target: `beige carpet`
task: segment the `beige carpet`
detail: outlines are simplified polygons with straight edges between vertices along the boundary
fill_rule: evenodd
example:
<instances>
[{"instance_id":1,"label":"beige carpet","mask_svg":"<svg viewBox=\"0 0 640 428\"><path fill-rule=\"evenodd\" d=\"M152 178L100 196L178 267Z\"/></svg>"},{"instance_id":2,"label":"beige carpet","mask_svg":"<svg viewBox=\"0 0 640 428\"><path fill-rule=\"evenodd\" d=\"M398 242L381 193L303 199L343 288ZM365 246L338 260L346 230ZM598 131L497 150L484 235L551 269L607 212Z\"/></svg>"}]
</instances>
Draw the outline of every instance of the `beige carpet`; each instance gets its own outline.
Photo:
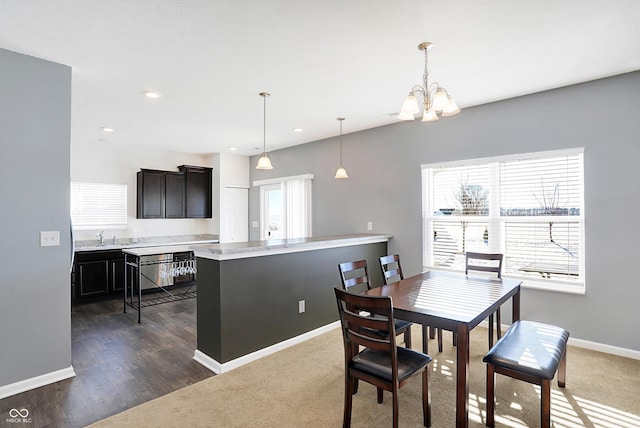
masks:
<instances>
[{"instance_id":1,"label":"beige carpet","mask_svg":"<svg viewBox=\"0 0 640 428\"><path fill-rule=\"evenodd\" d=\"M221 375L210 378L91 425L97 427L340 427L342 423L344 381L342 340L338 328L322 335ZM552 427L621 427L640 428L640 361L570 347L568 351L567 388L561 389L555 383L552 392ZM455 427L455 349L451 344L451 334L445 332L445 348L442 354L437 353L436 341L430 341L430 353L434 358L431 367L432 407L432 427ZM515 427L539 427L539 392L538 387L497 375L496 426ZM482 358L487 349L487 330L479 327L472 331L469 412L470 427L484 427L485 393L485 369ZM383 427L391 425L391 396L386 392L384 404L377 404L375 388L361 381L359 391L354 397L352 427ZM400 390L400 427L422 427L420 381L418 377ZM419 326L413 328L413 344L421 343L421 331Z\"/></svg>"}]
</instances>

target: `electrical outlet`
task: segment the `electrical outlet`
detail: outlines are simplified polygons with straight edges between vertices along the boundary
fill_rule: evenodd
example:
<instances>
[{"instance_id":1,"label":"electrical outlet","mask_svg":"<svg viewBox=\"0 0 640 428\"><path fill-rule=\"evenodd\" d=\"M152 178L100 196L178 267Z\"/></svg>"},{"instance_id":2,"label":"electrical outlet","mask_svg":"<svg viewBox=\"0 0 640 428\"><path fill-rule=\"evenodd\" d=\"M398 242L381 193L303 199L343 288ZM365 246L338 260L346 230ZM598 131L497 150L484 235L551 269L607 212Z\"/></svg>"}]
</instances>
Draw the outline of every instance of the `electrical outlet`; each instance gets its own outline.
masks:
<instances>
[{"instance_id":1,"label":"electrical outlet","mask_svg":"<svg viewBox=\"0 0 640 428\"><path fill-rule=\"evenodd\" d=\"M40 231L40 247L51 246L60 246L60 231Z\"/></svg>"},{"instance_id":2,"label":"electrical outlet","mask_svg":"<svg viewBox=\"0 0 640 428\"><path fill-rule=\"evenodd\" d=\"M367 229L368 231L372 231L373 229L373 224L370 220L368 223L367 221Z\"/></svg>"},{"instance_id":3,"label":"electrical outlet","mask_svg":"<svg viewBox=\"0 0 640 428\"><path fill-rule=\"evenodd\" d=\"M297 303L299 303L298 307L299 313L304 313L305 311L305 300L301 300Z\"/></svg>"}]
</instances>

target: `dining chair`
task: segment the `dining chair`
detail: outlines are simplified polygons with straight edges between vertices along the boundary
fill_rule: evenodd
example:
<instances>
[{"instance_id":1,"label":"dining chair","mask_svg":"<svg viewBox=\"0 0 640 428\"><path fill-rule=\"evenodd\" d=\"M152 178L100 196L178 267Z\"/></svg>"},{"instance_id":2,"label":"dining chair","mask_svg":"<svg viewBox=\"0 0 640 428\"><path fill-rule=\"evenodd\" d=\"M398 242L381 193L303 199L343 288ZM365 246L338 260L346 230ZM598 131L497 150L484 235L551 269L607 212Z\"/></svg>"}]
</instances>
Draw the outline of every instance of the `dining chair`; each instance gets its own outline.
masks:
<instances>
[{"instance_id":1,"label":"dining chair","mask_svg":"<svg viewBox=\"0 0 640 428\"><path fill-rule=\"evenodd\" d=\"M498 278L501 279L502 264L504 256L500 253L490 253L466 252L465 257L465 275L468 275L469 270L496 273ZM501 312L499 307L495 312L496 318L496 328L498 341L501 337ZM493 347L493 326L494 314L491 314L488 319L489 329L489 348Z\"/></svg>"},{"instance_id":2,"label":"dining chair","mask_svg":"<svg viewBox=\"0 0 640 428\"><path fill-rule=\"evenodd\" d=\"M372 288L370 283L366 259L360 261L340 263L338 266L342 283L342 286L345 291L360 293ZM410 349L412 345L411 338L411 329L412 323L404 320L395 320L395 329L397 335L404 334L403 339L406 347Z\"/></svg>"},{"instance_id":3,"label":"dining chair","mask_svg":"<svg viewBox=\"0 0 640 428\"><path fill-rule=\"evenodd\" d=\"M371 296L355 294L336 288L335 292L343 337L345 361L345 387L343 427L351 427L352 402L359 379L376 387L378 403L382 403L384 390L392 392L393 402L393 427L397 428L399 412L398 392L414 375L422 374L422 391L423 425L427 427L431 426L431 400L429 388L429 365L432 360L430 356L418 351L397 346L392 301L390 297L382 296ZM386 332L382 336L379 332Z\"/></svg>"},{"instance_id":4,"label":"dining chair","mask_svg":"<svg viewBox=\"0 0 640 428\"><path fill-rule=\"evenodd\" d=\"M384 279L387 285L393 282L395 282L404 278L400 261L400 258L398 254L379 257L379 259ZM438 348L439 352L442 352L442 330L437 328L438 336ZM426 330L423 330L423 350L427 349L426 344L427 339ZM428 327L429 329L431 338L435 337L433 327ZM425 325L423 329L427 328Z\"/></svg>"}]
</instances>

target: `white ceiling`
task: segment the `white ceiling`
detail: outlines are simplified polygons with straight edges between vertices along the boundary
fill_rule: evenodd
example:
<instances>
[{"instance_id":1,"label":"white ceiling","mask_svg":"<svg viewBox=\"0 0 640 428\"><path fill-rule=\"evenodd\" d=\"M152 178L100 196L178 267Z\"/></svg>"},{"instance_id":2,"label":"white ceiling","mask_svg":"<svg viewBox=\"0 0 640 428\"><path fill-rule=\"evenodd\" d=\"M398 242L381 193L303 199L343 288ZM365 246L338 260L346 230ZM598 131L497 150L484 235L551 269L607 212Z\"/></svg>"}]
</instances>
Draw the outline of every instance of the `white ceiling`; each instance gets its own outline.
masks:
<instances>
[{"instance_id":1,"label":"white ceiling","mask_svg":"<svg viewBox=\"0 0 640 428\"><path fill-rule=\"evenodd\" d=\"M424 57L416 45L425 40L436 44L429 52L430 79L446 87L462 109L481 104L640 69L640 0L0 0L0 47L73 67L72 122L72 144L141 145L190 153L235 153L252 156L261 152L263 140L263 100L257 93L268 90L266 143L268 151L339 135L338 116L345 116L344 133L395 123L402 101L413 85L421 83ZM152 101L142 95L145 90L159 91L163 97ZM112 127L116 131L107 135L100 127Z\"/></svg>"}]
</instances>

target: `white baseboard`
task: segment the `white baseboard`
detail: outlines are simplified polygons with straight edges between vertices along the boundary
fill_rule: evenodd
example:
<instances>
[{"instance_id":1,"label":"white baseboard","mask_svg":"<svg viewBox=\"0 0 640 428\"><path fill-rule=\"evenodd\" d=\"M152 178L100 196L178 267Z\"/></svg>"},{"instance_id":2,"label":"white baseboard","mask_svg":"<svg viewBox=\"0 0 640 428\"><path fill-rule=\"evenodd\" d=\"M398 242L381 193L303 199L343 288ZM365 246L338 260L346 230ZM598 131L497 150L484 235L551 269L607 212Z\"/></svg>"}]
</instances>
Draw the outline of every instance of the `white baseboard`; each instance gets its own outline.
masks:
<instances>
[{"instance_id":1,"label":"white baseboard","mask_svg":"<svg viewBox=\"0 0 640 428\"><path fill-rule=\"evenodd\" d=\"M633 359L640 360L640 351L594 342L577 338L569 337L568 344L577 347L596 351L609 354ZM488 323L485 319L480 325L488 329ZM502 332L504 333L510 326L502 324Z\"/></svg>"},{"instance_id":2,"label":"white baseboard","mask_svg":"<svg viewBox=\"0 0 640 428\"><path fill-rule=\"evenodd\" d=\"M76 376L72 366L69 367L59 370L24 380L0 387L0 399L1 399L43 386L70 378Z\"/></svg>"},{"instance_id":3,"label":"white baseboard","mask_svg":"<svg viewBox=\"0 0 640 428\"><path fill-rule=\"evenodd\" d=\"M640 360L640 351L633 350L589 341L570 337L568 343L570 345L582 348L593 350L600 352L629 358L633 359Z\"/></svg>"},{"instance_id":4,"label":"white baseboard","mask_svg":"<svg viewBox=\"0 0 640 428\"><path fill-rule=\"evenodd\" d=\"M340 327L340 320L334 322L305 333L251 353L240 357L225 363L220 363L206 354L197 349L194 351L194 359L208 369L217 374L223 373L276 352L307 340L336 328Z\"/></svg>"}]
</instances>

